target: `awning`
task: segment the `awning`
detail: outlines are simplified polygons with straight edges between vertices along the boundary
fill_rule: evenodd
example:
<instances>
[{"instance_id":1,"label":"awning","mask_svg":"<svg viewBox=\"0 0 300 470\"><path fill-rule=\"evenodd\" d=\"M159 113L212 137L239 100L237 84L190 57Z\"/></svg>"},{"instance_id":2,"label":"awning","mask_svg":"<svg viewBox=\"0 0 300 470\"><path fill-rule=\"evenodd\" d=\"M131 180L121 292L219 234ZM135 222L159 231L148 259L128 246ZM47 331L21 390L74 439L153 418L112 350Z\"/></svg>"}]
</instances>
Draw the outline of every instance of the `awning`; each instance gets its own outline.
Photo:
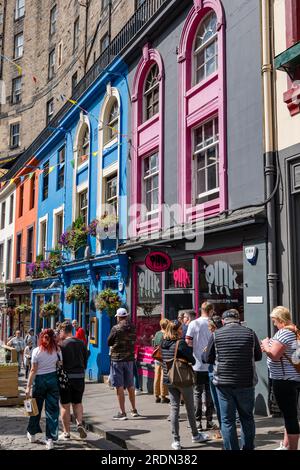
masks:
<instances>
[{"instance_id":1,"label":"awning","mask_svg":"<svg viewBox=\"0 0 300 470\"><path fill-rule=\"evenodd\" d=\"M295 77L295 71L300 65L300 42L298 42L274 58L275 67L277 70L284 71L289 75L293 81Z\"/></svg>"}]
</instances>

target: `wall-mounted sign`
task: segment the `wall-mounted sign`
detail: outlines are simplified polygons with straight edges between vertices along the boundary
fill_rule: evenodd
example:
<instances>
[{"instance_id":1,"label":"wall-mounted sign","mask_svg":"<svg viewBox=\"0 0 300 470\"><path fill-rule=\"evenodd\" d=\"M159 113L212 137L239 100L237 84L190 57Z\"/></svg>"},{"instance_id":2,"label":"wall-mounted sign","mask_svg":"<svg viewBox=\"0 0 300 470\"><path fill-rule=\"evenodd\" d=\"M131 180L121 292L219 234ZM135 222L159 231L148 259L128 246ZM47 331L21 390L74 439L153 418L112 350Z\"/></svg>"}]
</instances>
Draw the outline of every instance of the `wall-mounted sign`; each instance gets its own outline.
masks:
<instances>
[{"instance_id":1,"label":"wall-mounted sign","mask_svg":"<svg viewBox=\"0 0 300 470\"><path fill-rule=\"evenodd\" d=\"M179 268L173 272L173 277L175 288L188 288L191 283L190 277L188 272L187 270L183 268Z\"/></svg>"},{"instance_id":2,"label":"wall-mounted sign","mask_svg":"<svg viewBox=\"0 0 300 470\"><path fill-rule=\"evenodd\" d=\"M250 264L255 265L257 261L258 253L258 248L254 246L250 246L245 248L245 252L246 258Z\"/></svg>"},{"instance_id":3,"label":"wall-mounted sign","mask_svg":"<svg viewBox=\"0 0 300 470\"><path fill-rule=\"evenodd\" d=\"M145 260L145 264L146 266L150 271L159 273L167 271L170 267L172 263L171 259L169 255L163 252L151 252L146 256Z\"/></svg>"}]
</instances>

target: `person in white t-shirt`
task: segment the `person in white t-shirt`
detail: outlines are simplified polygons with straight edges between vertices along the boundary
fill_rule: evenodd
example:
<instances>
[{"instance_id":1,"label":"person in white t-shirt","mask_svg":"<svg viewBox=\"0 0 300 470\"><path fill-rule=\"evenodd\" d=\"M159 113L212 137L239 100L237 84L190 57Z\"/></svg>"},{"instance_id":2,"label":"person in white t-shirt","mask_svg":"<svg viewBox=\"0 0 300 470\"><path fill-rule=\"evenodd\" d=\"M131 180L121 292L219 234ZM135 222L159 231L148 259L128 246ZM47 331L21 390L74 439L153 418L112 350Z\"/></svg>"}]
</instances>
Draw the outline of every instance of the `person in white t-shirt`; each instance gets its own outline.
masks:
<instances>
[{"instance_id":1,"label":"person in white t-shirt","mask_svg":"<svg viewBox=\"0 0 300 470\"><path fill-rule=\"evenodd\" d=\"M218 428L213 422L213 417L214 407L209 385L208 364L204 364L202 361L202 354L208 343L211 335L208 325L209 317L214 313L214 306L208 302L204 302L201 306L201 316L189 324L186 336L186 341L189 346L193 348L193 354L196 360L196 363L193 367L196 377L196 383L194 388L195 402L195 409L196 419L198 423L198 430L202 432L202 398L203 392L205 392L206 420L206 430L213 430Z\"/></svg>"},{"instance_id":2,"label":"person in white t-shirt","mask_svg":"<svg viewBox=\"0 0 300 470\"><path fill-rule=\"evenodd\" d=\"M63 360L58 347L54 331L51 329L46 329L41 332L39 339L39 346L32 351L32 365L27 386L25 391L27 400L31 396L36 399L39 412L38 416L30 416L29 423L27 429L27 438L31 443L36 441L36 434L41 433L40 420L44 402L45 400L46 422L46 449L51 450L54 446L53 442L58 440L59 416L59 392L58 379L56 369L57 362ZM31 387L33 383L32 392L31 394Z\"/></svg>"}]
</instances>

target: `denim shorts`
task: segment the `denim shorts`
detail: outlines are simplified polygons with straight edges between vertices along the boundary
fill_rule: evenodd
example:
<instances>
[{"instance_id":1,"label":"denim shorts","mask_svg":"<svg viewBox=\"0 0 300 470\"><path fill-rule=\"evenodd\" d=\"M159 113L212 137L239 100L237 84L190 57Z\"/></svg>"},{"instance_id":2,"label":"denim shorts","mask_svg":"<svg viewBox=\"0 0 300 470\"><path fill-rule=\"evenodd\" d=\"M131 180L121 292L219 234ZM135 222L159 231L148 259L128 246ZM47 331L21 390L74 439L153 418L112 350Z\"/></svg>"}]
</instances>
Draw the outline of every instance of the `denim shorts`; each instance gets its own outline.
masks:
<instances>
[{"instance_id":1,"label":"denim shorts","mask_svg":"<svg viewBox=\"0 0 300 470\"><path fill-rule=\"evenodd\" d=\"M122 361L118 362L111 362L111 370L110 377L112 386L117 388L120 387L129 388L134 386L134 375L133 371L134 361Z\"/></svg>"}]
</instances>

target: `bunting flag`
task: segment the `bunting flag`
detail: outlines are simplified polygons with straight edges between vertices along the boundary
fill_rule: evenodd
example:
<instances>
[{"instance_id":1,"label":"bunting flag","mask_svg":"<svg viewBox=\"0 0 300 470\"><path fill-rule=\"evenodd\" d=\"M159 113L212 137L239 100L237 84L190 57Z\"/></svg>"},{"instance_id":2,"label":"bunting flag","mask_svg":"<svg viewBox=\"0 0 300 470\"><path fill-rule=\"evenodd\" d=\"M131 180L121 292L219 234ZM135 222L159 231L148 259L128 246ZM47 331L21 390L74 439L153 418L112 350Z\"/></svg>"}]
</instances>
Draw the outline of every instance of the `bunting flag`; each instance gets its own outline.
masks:
<instances>
[{"instance_id":1,"label":"bunting flag","mask_svg":"<svg viewBox=\"0 0 300 470\"><path fill-rule=\"evenodd\" d=\"M31 180L33 178L34 174L34 172L33 172L29 174L29 179Z\"/></svg>"},{"instance_id":2,"label":"bunting flag","mask_svg":"<svg viewBox=\"0 0 300 470\"><path fill-rule=\"evenodd\" d=\"M21 184L24 182L25 176L20 176L20 180Z\"/></svg>"},{"instance_id":3,"label":"bunting flag","mask_svg":"<svg viewBox=\"0 0 300 470\"><path fill-rule=\"evenodd\" d=\"M15 178L11 178L13 179L10 179L10 184L13 184L15 180Z\"/></svg>"},{"instance_id":4,"label":"bunting flag","mask_svg":"<svg viewBox=\"0 0 300 470\"><path fill-rule=\"evenodd\" d=\"M71 160L71 162L70 162L72 167L73 167L74 170L75 166L75 160L73 160L75 159Z\"/></svg>"},{"instance_id":5,"label":"bunting flag","mask_svg":"<svg viewBox=\"0 0 300 470\"><path fill-rule=\"evenodd\" d=\"M23 75L22 74L22 67L16 64L15 64L18 70L19 76Z\"/></svg>"},{"instance_id":6,"label":"bunting flag","mask_svg":"<svg viewBox=\"0 0 300 470\"><path fill-rule=\"evenodd\" d=\"M76 105L78 104L76 100L68 99L68 100L71 104Z\"/></svg>"},{"instance_id":7,"label":"bunting flag","mask_svg":"<svg viewBox=\"0 0 300 470\"><path fill-rule=\"evenodd\" d=\"M51 166L49 169L48 175L49 174L52 172L53 172L53 171L55 167L55 166ZM55 165L57 166L59 165Z\"/></svg>"},{"instance_id":8,"label":"bunting flag","mask_svg":"<svg viewBox=\"0 0 300 470\"><path fill-rule=\"evenodd\" d=\"M98 155L98 151L94 151L92 154L92 156L97 156Z\"/></svg>"}]
</instances>

